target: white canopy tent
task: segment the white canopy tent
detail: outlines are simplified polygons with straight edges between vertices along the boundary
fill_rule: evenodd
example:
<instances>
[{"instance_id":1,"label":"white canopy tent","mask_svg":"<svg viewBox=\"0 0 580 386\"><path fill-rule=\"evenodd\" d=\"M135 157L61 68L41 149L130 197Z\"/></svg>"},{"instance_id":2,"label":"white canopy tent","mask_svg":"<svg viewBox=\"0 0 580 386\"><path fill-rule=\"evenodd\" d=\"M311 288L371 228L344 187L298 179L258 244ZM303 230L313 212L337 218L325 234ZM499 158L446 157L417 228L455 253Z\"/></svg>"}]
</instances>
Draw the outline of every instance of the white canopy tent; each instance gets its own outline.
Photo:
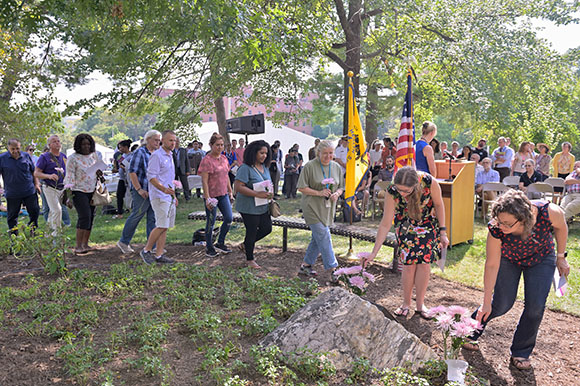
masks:
<instances>
[{"instance_id":1,"label":"white canopy tent","mask_svg":"<svg viewBox=\"0 0 580 386\"><path fill-rule=\"evenodd\" d=\"M291 146L295 144L299 144L299 150L306 162L308 159L308 150L314 145L315 137L297 131L285 126L276 126L270 121L265 120L265 134L258 134L248 135L248 142L263 139L271 145L277 140L280 140L282 153L286 154ZM202 126L195 129L198 136L203 145L203 150L209 151L209 139L214 132L218 132L217 122L204 122ZM230 138L238 140L246 136L237 134L230 134Z\"/></svg>"}]
</instances>

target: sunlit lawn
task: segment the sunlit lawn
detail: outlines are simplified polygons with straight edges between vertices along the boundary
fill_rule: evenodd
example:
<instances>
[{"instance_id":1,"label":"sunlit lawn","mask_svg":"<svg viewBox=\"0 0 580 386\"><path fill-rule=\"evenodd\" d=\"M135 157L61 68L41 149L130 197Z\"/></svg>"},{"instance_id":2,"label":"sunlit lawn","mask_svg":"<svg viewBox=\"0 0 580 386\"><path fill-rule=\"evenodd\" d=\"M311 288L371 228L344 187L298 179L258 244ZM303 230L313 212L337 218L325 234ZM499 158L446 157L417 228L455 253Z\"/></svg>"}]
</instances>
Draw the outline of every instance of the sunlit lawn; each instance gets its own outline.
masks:
<instances>
[{"instance_id":1,"label":"sunlit lawn","mask_svg":"<svg viewBox=\"0 0 580 386\"><path fill-rule=\"evenodd\" d=\"M433 273L447 279L473 287L481 288L483 284L483 276L485 260L485 241L487 234L483 221L478 218L475 223L474 236L474 241L472 245L464 243L455 246L447 253L447 265L444 273L434 266ZM580 224L577 220L570 227L568 243L568 260L572 268L569 278L568 293L563 298L556 298L552 290L548 302L550 308L558 309L580 315L580 276L579 272L580 260ZM192 236L194 231L205 226L205 222L188 220L186 215L191 212L203 210L203 204L201 199L194 198L188 203L179 204L175 228L170 230L168 236L168 243L191 243ZM101 215L99 207L91 238L92 243L104 245L111 245L117 243L123 228L124 220L113 219L111 215ZM290 230L288 234L289 238L289 248L296 249L305 249L310 240L310 231ZM300 198L289 200L283 199L279 200L283 214L287 216L294 216L299 217ZM245 230L242 223L235 223L227 237L228 242L234 244L241 242L244 236ZM273 232L259 244L263 245L282 246L282 228L275 226ZM342 254L348 251L349 239L345 237L333 236L333 242L336 254ZM133 240L133 244L145 244L145 220L143 220ZM353 246L354 252L371 251L373 244L366 242L353 240ZM378 258L388 263L392 258L392 248L383 247ZM76 220L76 213L73 209L70 214L74 225L67 230L67 235L74 241L74 227ZM378 227L379 217L373 221L369 219L363 219L363 224L374 228ZM0 228L3 232L7 230L6 221L2 219ZM26 221L25 217L21 217L21 221ZM522 287L519 294L523 294ZM41 218L40 223L45 223Z\"/></svg>"}]
</instances>

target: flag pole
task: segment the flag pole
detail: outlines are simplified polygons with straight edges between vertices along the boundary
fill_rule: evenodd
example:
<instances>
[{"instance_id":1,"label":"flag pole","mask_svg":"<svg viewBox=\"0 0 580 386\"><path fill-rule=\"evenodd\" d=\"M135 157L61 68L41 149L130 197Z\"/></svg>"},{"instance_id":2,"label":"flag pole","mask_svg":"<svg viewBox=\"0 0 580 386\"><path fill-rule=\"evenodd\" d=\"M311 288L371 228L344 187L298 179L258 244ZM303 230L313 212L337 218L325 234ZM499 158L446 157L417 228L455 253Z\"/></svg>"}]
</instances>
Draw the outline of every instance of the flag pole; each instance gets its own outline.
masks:
<instances>
[{"instance_id":1,"label":"flag pole","mask_svg":"<svg viewBox=\"0 0 580 386\"><path fill-rule=\"evenodd\" d=\"M353 244L352 235L349 234L349 248L346 254L342 257L346 259L346 260L353 261L358 259L353 250ZM352 200L350 207L349 226L352 226L353 222L353 207ZM349 85L352 84L352 78L354 75L353 71L347 71L347 75L349 79ZM347 102L349 110L355 107L350 104L350 99L349 97ZM354 102L354 89L350 91L348 91L353 93L352 98ZM348 205L347 199L345 193L345 205ZM349 127L350 122L347 121L347 127ZM350 112L347 116L347 120L350 115ZM349 152L351 150L349 146ZM348 174L348 167L347 172Z\"/></svg>"}]
</instances>

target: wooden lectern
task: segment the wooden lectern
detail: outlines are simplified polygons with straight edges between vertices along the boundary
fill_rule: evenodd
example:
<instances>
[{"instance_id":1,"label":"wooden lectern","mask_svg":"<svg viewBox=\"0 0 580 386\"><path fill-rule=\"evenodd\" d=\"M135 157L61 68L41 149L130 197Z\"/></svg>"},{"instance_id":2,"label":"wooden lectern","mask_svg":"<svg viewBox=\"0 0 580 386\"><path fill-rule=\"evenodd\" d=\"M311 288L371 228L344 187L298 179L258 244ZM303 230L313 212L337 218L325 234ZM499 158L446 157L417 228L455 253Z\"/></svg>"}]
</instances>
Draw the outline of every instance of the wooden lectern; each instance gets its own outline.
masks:
<instances>
[{"instance_id":1,"label":"wooden lectern","mask_svg":"<svg viewBox=\"0 0 580 386\"><path fill-rule=\"evenodd\" d=\"M448 236L451 246L467 241L473 243L474 225L474 202L475 166L475 162L471 161L451 161L451 177L449 174L449 167L450 165L448 160L440 160L435 161L437 173L437 180L441 187L445 211L445 218ZM453 181L445 181L451 179L453 177Z\"/></svg>"}]
</instances>

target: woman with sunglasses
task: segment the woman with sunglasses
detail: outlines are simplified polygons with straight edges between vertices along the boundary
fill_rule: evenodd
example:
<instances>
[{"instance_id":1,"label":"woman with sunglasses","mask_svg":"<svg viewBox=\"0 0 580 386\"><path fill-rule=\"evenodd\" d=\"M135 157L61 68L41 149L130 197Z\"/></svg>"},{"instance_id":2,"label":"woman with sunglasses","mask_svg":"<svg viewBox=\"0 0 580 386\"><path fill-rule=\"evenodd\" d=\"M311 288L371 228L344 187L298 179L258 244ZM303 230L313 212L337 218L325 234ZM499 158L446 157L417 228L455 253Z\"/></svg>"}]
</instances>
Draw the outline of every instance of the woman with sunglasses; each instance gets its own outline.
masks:
<instances>
[{"instance_id":1,"label":"woman with sunglasses","mask_svg":"<svg viewBox=\"0 0 580 386\"><path fill-rule=\"evenodd\" d=\"M540 198L542 194L538 193L527 193L527 187L533 183L539 182L543 182L543 177L541 173L535 170L535 162L533 159L529 159L524 162L525 173L520 176L519 186L520 190L527 194L529 198Z\"/></svg>"},{"instance_id":2,"label":"woman with sunglasses","mask_svg":"<svg viewBox=\"0 0 580 386\"><path fill-rule=\"evenodd\" d=\"M520 277L524 276L524 310L521 316L512 341L510 363L521 371L532 368L529 357L535 345L539 327L542 319L546 301L553 279L556 266L561 276L568 277L570 268L566 260L566 247L568 231L563 210L555 204L541 201L530 201L522 191L509 190L498 198L492 207L492 219L488 225L484 279L484 290L483 303L471 316L482 323L482 329L473 334L464 346L468 350L479 350L477 341L489 321L506 313L511 309L516 299ZM555 236L557 247L557 254L554 242Z\"/></svg>"},{"instance_id":3,"label":"woman with sunglasses","mask_svg":"<svg viewBox=\"0 0 580 386\"><path fill-rule=\"evenodd\" d=\"M430 319L424 301L430 274L430 263L435 262L440 256L442 248L446 248L449 244L445 226L439 226L445 223L445 213L440 186L432 176L426 173L418 172L413 167L403 167L394 174L393 184L387 190L384 214L377 233L375 245L370 255L361 259L362 266L373 261L384 242L389 231L394 218L395 231L399 248L400 259L403 263L402 279L403 297L403 304L395 310L394 315L406 317L410 309L413 287L416 291L416 313L426 319Z\"/></svg>"}]
</instances>

